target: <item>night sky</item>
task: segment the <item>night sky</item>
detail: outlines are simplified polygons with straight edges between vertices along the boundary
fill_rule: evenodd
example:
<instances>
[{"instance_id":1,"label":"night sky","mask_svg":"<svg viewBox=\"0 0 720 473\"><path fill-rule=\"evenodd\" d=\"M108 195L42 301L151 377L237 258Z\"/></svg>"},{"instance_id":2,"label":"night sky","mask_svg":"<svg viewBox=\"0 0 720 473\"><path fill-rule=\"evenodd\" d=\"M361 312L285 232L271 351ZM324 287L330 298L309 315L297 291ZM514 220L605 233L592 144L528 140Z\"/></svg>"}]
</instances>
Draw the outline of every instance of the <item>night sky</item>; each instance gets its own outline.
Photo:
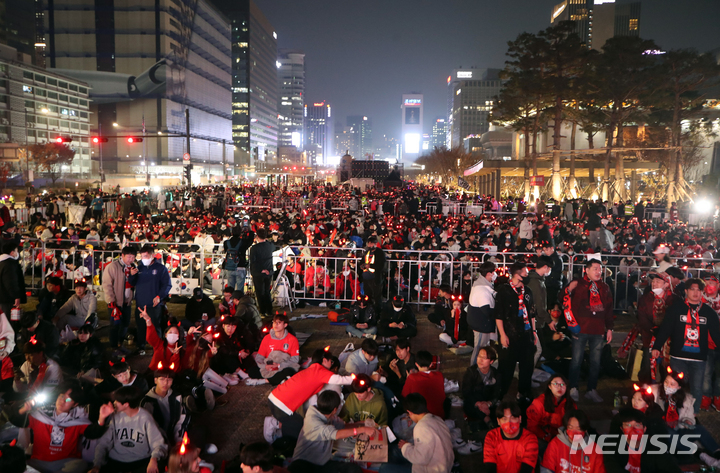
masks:
<instances>
[{"instance_id":1,"label":"night sky","mask_svg":"<svg viewBox=\"0 0 720 473\"><path fill-rule=\"evenodd\" d=\"M453 69L461 67L503 68L508 41L525 31L536 32L549 26L552 8L558 0L254 0L278 32L278 47L304 50L306 54L306 102L330 101L334 119L344 126L347 115L366 115L372 118L374 141L377 146L384 133L400 138L400 103L402 93L419 92L425 95L424 132L431 133L431 122L447 113L447 78ZM655 40L663 49L690 48L705 51L720 47L720 0L643 0L641 17L641 37Z\"/></svg>"}]
</instances>

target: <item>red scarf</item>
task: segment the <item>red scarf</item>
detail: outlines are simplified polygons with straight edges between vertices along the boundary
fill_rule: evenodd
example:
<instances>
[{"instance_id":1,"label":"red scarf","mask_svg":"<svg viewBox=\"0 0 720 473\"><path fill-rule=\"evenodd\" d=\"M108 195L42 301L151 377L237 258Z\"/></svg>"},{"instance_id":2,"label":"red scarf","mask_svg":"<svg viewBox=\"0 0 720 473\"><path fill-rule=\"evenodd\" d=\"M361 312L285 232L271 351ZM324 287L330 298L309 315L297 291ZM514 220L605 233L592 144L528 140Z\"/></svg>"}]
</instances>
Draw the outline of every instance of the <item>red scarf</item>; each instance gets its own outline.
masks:
<instances>
[{"instance_id":1,"label":"red scarf","mask_svg":"<svg viewBox=\"0 0 720 473\"><path fill-rule=\"evenodd\" d=\"M518 315L522 317L524 323L524 327L526 331L531 329L530 323L529 321L528 312L524 302L524 286L520 286L520 293L518 290L512 283L510 285L518 296L519 300L519 313Z\"/></svg>"},{"instance_id":2,"label":"red scarf","mask_svg":"<svg viewBox=\"0 0 720 473\"><path fill-rule=\"evenodd\" d=\"M461 314L461 309L454 309L452 310L454 322L454 337L456 341L459 341L459 325Z\"/></svg>"},{"instance_id":3,"label":"red scarf","mask_svg":"<svg viewBox=\"0 0 720 473\"><path fill-rule=\"evenodd\" d=\"M653 313L653 325L658 326L662 323L665 313L666 307L665 298L666 292L661 296L657 296L654 292Z\"/></svg>"},{"instance_id":4,"label":"red scarf","mask_svg":"<svg viewBox=\"0 0 720 473\"><path fill-rule=\"evenodd\" d=\"M590 284L590 294L589 301L590 309L595 312L600 312L604 310L604 308L599 291L598 287L595 281L591 281L587 276L584 276L585 280Z\"/></svg>"},{"instance_id":5,"label":"red scarf","mask_svg":"<svg viewBox=\"0 0 720 473\"><path fill-rule=\"evenodd\" d=\"M685 327L684 338L685 342L681 350L687 352L696 353L700 352L699 341L700 335L698 311L702 304L698 304L697 308L693 309L686 298L685 303L689 308L687 315Z\"/></svg>"},{"instance_id":6,"label":"red scarf","mask_svg":"<svg viewBox=\"0 0 720 473\"><path fill-rule=\"evenodd\" d=\"M677 412L677 408L675 402L671 396L668 400L668 408L666 413L664 419L670 428L676 428L677 424L679 420L679 413Z\"/></svg>"},{"instance_id":7,"label":"red scarf","mask_svg":"<svg viewBox=\"0 0 720 473\"><path fill-rule=\"evenodd\" d=\"M39 389L42 385L42 382L46 373L47 367L47 363L41 363L43 364L39 365L36 378L32 385L31 390L35 390Z\"/></svg>"}]
</instances>

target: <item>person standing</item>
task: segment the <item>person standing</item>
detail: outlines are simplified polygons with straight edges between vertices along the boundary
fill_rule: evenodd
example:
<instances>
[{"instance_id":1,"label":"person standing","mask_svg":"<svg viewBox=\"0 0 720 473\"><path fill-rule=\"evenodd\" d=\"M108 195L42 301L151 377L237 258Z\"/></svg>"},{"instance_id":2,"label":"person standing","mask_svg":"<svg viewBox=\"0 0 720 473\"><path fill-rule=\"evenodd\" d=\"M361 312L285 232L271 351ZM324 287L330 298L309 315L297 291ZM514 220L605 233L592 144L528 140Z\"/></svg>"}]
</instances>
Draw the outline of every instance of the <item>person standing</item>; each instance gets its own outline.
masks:
<instances>
[{"instance_id":1,"label":"person standing","mask_svg":"<svg viewBox=\"0 0 720 473\"><path fill-rule=\"evenodd\" d=\"M686 280L686 299L677 301L668 309L658 331L655 342L652 347L652 357L657 358L661 356L660 350L668 339L670 339L670 366L674 371L685 373L690 390L694 400L694 406L695 414L699 411L703 385L705 367L709 345L709 336L714 340L720 340L720 322L717 315L711 307L702 303L702 297L705 285L702 280L695 278Z\"/></svg>"},{"instance_id":2,"label":"person standing","mask_svg":"<svg viewBox=\"0 0 720 473\"><path fill-rule=\"evenodd\" d=\"M542 243L542 250L543 254L551 259L553 263L551 267L552 268L549 275L545 278L545 282L547 294L547 307L553 307L558 301L558 295L562 286L563 270L563 262L552 241Z\"/></svg>"},{"instance_id":3,"label":"person standing","mask_svg":"<svg viewBox=\"0 0 720 473\"><path fill-rule=\"evenodd\" d=\"M98 193L93 199L90 204L92 208L92 215L94 219L98 222L100 222L102 218L103 209L104 203L100 193Z\"/></svg>"},{"instance_id":4,"label":"person standing","mask_svg":"<svg viewBox=\"0 0 720 473\"><path fill-rule=\"evenodd\" d=\"M469 299L469 305L467 311L467 321L474 334L474 349L471 358L471 365L475 365L480 348L488 345L490 340L497 339L495 320L493 313L495 306L495 296L494 283L497 278L496 268L494 263L488 261L482 264L479 269L480 277L476 280L471 289Z\"/></svg>"},{"instance_id":5,"label":"person standing","mask_svg":"<svg viewBox=\"0 0 720 473\"><path fill-rule=\"evenodd\" d=\"M162 301L168 297L172 285L168 270L155 256L153 248L149 245L144 245L141 249L141 263L136 274L130 276L130 282L136 289L135 295L136 305L135 319L137 328L136 344L140 355L144 355L146 340L146 324L140 313L141 308L146 310L156 329L159 337L162 337L161 327Z\"/></svg>"},{"instance_id":6,"label":"person standing","mask_svg":"<svg viewBox=\"0 0 720 473\"><path fill-rule=\"evenodd\" d=\"M107 265L103 273L102 283L104 295L108 308L111 324L109 337L111 348L115 350L121 347L129 325L131 316L131 305L133 297L133 286L130 282L130 277L137 274L138 270L134 263L137 252L132 248L125 246L122 250L121 256Z\"/></svg>"},{"instance_id":7,"label":"person standing","mask_svg":"<svg viewBox=\"0 0 720 473\"><path fill-rule=\"evenodd\" d=\"M267 317L271 315L272 311L272 306L271 291L273 268L272 261L272 255L275 250L275 245L267 241L267 230L264 228L259 228L256 234L256 244L250 248L249 259L249 264L253 283L258 301L258 308L262 317Z\"/></svg>"},{"instance_id":8,"label":"person standing","mask_svg":"<svg viewBox=\"0 0 720 473\"><path fill-rule=\"evenodd\" d=\"M367 250L363 256L363 285L364 293L368 295L377 312L379 312L382 304L382 278L386 259L383 250L377 247L377 237L373 235L367 239Z\"/></svg>"},{"instance_id":9,"label":"person standing","mask_svg":"<svg viewBox=\"0 0 720 473\"><path fill-rule=\"evenodd\" d=\"M2 253L0 256L0 309L5 315L8 320L11 320L11 311L13 307L18 308L27 301L25 290L25 283L21 266L18 261L19 257L19 248L16 243L12 242L3 244Z\"/></svg>"},{"instance_id":10,"label":"person standing","mask_svg":"<svg viewBox=\"0 0 720 473\"><path fill-rule=\"evenodd\" d=\"M545 283L546 278L550 273L552 269L553 263L552 259L542 254L538 259L534 270L530 271L527 278L525 278L524 283L532 293L537 315L536 324L539 323L542 327L553 322L547 309L547 291ZM534 366L541 356L542 348L538 338L538 342L534 357Z\"/></svg>"},{"instance_id":11,"label":"person standing","mask_svg":"<svg viewBox=\"0 0 720 473\"><path fill-rule=\"evenodd\" d=\"M531 388L534 355L538 342L535 320L536 310L532 293L523 283L523 279L529 274L525 263L517 262L510 266L510 281L499 286L497 290L495 317L501 344L498 370L500 374L502 398L507 392L511 383L516 364L519 364L519 378L518 395L527 399L528 403L532 397Z\"/></svg>"},{"instance_id":12,"label":"person standing","mask_svg":"<svg viewBox=\"0 0 720 473\"><path fill-rule=\"evenodd\" d=\"M246 271L247 261L246 254L247 250L252 244L254 236L253 232L249 230L243 232L241 228L237 226L232 228L232 237L223 243L224 252L226 256L223 264L224 274L224 278L228 280L228 285L235 290L243 290L246 277Z\"/></svg>"},{"instance_id":13,"label":"person standing","mask_svg":"<svg viewBox=\"0 0 720 473\"><path fill-rule=\"evenodd\" d=\"M596 390L599 373L602 349L605 344L611 342L614 323L613 312L613 301L609 286L602 279L603 268L601 262L596 259L588 259L585 264L585 276L581 279L572 281L565 290L563 300L563 306L569 330L574 334L572 342L572 356L569 373L570 397L577 403L579 398L578 388L581 368L585 350L585 344L589 345L590 354L589 358L590 364L585 398L599 403L603 401Z\"/></svg>"}]
</instances>

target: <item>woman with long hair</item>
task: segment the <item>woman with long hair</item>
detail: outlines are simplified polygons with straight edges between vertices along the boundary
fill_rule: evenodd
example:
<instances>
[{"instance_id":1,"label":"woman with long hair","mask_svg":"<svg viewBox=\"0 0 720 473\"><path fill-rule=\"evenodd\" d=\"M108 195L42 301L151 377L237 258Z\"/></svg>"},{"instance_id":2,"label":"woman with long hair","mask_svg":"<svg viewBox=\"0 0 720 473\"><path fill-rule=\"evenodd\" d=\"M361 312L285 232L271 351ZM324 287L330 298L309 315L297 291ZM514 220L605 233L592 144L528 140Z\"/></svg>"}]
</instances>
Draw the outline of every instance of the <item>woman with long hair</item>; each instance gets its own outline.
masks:
<instances>
[{"instance_id":1,"label":"woman with long hair","mask_svg":"<svg viewBox=\"0 0 720 473\"><path fill-rule=\"evenodd\" d=\"M560 374L555 374L548 382L544 393L534 399L526 413L527 421L527 429L538 437L539 441L550 442L557 434L559 428L564 426L563 419L566 412L577 408L575 402L570 398L567 378Z\"/></svg>"},{"instance_id":2,"label":"woman with long hair","mask_svg":"<svg viewBox=\"0 0 720 473\"><path fill-rule=\"evenodd\" d=\"M187 374L193 376L198 380L202 380L202 384L207 388L219 393L223 394L227 393L228 381L211 369L210 366L211 358L216 355L218 350L215 342L216 334L219 338L219 333L214 334L209 326L210 330L202 331L195 327L190 327L186 341L186 352L183 361L183 368ZM202 332L199 337L194 336L196 332Z\"/></svg>"}]
</instances>

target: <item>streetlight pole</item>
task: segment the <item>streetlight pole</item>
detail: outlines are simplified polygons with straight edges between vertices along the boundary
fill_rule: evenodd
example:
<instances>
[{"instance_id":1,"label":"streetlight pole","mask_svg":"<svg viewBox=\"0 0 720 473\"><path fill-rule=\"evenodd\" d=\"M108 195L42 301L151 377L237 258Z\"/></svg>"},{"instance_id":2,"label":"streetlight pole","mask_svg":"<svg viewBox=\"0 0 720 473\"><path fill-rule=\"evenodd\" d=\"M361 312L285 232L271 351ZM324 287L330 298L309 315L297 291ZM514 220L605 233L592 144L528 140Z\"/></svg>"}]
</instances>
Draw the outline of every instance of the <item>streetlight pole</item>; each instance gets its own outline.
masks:
<instances>
[{"instance_id":1,"label":"streetlight pole","mask_svg":"<svg viewBox=\"0 0 720 473\"><path fill-rule=\"evenodd\" d=\"M25 181L26 187L29 180L29 146L28 131L27 120L28 116L26 107L24 107L25 125L25 137L26 171L26 177Z\"/></svg>"}]
</instances>

